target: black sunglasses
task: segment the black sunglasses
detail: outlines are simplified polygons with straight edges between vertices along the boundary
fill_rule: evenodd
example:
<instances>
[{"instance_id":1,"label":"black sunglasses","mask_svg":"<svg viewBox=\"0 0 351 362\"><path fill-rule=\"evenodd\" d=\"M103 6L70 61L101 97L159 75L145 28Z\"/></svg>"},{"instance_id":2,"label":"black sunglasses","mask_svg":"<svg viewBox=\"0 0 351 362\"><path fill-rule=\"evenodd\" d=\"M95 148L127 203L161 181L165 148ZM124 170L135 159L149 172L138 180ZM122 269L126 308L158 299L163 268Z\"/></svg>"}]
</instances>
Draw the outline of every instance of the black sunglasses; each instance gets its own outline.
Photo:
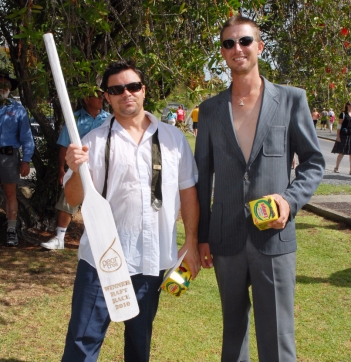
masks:
<instances>
[{"instance_id":1,"label":"black sunglasses","mask_svg":"<svg viewBox=\"0 0 351 362\"><path fill-rule=\"evenodd\" d=\"M124 93L125 89L126 89L130 92L137 92L141 90L143 85L141 82L131 82L133 83L119 85L111 86L107 88L107 93L110 95L119 95Z\"/></svg>"},{"instance_id":2,"label":"black sunglasses","mask_svg":"<svg viewBox=\"0 0 351 362\"><path fill-rule=\"evenodd\" d=\"M239 39L235 40L236 39L227 39L222 42L222 44L223 48L227 49L231 49L236 46L234 45L237 43L238 43L242 46L248 47L247 46L251 45L254 40L255 39L251 36L244 36Z\"/></svg>"},{"instance_id":3,"label":"black sunglasses","mask_svg":"<svg viewBox=\"0 0 351 362\"><path fill-rule=\"evenodd\" d=\"M101 99L104 98L104 94L100 92L97 92L96 95L90 95L89 98L97 98Z\"/></svg>"}]
</instances>

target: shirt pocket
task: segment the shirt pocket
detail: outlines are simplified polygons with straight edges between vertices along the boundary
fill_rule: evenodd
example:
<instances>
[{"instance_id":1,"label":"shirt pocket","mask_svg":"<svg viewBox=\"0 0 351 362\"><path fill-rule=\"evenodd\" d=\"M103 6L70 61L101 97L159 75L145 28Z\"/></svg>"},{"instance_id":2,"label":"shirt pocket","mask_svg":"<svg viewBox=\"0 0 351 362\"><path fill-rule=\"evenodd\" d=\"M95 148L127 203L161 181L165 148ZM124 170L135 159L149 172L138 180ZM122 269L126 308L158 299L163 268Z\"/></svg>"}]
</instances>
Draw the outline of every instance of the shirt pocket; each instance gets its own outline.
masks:
<instances>
[{"instance_id":1,"label":"shirt pocket","mask_svg":"<svg viewBox=\"0 0 351 362\"><path fill-rule=\"evenodd\" d=\"M162 157L162 184L173 184L178 183L178 167L179 167L176 161L173 157Z\"/></svg>"},{"instance_id":2,"label":"shirt pocket","mask_svg":"<svg viewBox=\"0 0 351 362\"><path fill-rule=\"evenodd\" d=\"M280 157L284 156L285 151L285 147L286 127L284 126L271 126L269 131L264 141L263 146L263 155L269 157Z\"/></svg>"}]
</instances>

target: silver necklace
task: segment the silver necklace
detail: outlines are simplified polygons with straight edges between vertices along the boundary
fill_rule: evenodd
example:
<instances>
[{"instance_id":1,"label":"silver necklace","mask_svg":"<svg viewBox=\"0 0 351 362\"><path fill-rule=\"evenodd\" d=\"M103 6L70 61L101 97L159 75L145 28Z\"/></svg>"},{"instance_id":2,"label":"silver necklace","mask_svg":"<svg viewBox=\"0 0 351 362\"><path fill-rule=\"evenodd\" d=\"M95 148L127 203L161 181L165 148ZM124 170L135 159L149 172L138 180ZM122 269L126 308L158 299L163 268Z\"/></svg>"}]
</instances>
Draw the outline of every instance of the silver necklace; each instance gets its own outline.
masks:
<instances>
[{"instance_id":1,"label":"silver necklace","mask_svg":"<svg viewBox=\"0 0 351 362\"><path fill-rule=\"evenodd\" d=\"M261 82L257 88L254 88L245 96L243 98L247 98L251 93L254 90L256 90L260 88L261 84ZM242 98L238 97L237 95L233 95L240 100L239 105L240 106L244 106L244 102Z\"/></svg>"}]
</instances>

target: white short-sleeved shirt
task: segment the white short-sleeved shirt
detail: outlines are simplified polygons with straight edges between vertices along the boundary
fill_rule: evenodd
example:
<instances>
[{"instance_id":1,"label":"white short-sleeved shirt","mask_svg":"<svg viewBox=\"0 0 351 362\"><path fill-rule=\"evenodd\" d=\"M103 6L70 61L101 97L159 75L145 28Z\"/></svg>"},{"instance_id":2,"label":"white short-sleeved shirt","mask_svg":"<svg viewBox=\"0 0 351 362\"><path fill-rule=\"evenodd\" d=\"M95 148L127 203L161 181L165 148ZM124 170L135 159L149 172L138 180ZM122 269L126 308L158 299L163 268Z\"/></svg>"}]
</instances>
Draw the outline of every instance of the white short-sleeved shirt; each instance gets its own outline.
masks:
<instances>
[{"instance_id":1,"label":"white short-sleeved shirt","mask_svg":"<svg viewBox=\"0 0 351 362\"><path fill-rule=\"evenodd\" d=\"M106 198L110 203L125 258L131 275L142 273L146 275L159 275L159 271L172 267L177 262L176 228L176 221L180 206L180 198L179 191L194 186L197 180L197 168L189 145L183 133L176 128L158 121L152 114L145 112L151 122L138 146L125 129L117 122L113 123L111 135L111 144L109 170ZM105 154L106 140L111 119L110 115L101 126L93 130L82 139L82 145L89 145L89 160L88 164L96 190L101 194L103 188L105 176ZM151 198L152 158L151 154L152 144L152 136L157 128L162 158L162 189L163 203L161 209L157 212L151 207ZM85 230L79 245L78 257L96 267ZM64 183L70 178L72 170L65 174Z\"/></svg>"}]
</instances>

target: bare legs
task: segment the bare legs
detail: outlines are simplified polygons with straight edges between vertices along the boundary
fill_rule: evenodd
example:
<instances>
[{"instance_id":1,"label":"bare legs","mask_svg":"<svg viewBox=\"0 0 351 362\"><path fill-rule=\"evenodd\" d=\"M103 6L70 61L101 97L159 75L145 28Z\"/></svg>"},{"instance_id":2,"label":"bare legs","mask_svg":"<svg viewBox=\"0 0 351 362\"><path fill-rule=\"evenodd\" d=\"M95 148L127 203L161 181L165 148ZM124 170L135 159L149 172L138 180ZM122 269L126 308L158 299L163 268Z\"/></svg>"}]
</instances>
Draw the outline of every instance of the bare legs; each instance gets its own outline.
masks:
<instances>
[{"instance_id":1,"label":"bare legs","mask_svg":"<svg viewBox=\"0 0 351 362\"><path fill-rule=\"evenodd\" d=\"M18 203L16 193L16 185L15 183L7 184L3 183L3 188L6 200L6 215L8 220L15 220L17 219L18 207Z\"/></svg>"},{"instance_id":2,"label":"bare legs","mask_svg":"<svg viewBox=\"0 0 351 362\"><path fill-rule=\"evenodd\" d=\"M336 161L336 167L334 168L334 172L339 173L339 170L338 170L342 159L344 155L342 154L338 154ZM351 174L351 155L349 155L350 169L350 176Z\"/></svg>"}]
</instances>

